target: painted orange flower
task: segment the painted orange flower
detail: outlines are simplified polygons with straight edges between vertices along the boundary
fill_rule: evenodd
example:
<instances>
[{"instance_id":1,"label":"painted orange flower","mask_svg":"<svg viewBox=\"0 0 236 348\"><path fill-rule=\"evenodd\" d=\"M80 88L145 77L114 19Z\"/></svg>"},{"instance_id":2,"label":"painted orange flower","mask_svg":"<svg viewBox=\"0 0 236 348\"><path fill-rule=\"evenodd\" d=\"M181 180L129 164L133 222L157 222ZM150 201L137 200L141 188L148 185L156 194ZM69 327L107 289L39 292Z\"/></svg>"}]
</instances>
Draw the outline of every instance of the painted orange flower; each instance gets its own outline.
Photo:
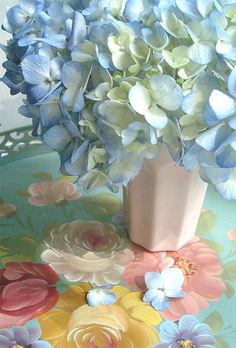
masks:
<instances>
[{"instance_id":1,"label":"painted orange flower","mask_svg":"<svg viewBox=\"0 0 236 348\"><path fill-rule=\"evenodd\" d=\"M6 328L18 325L20 326L39 315L48 311L53 307L54 307L58 300L58 293L55 286L58 280L58 276L48 265L40 264L34 264L27 262L18 263L12 262L5 265L6 267L0 270L1 285L0 286L0 328Z\"/></svg>"},{"instance_id":2,"label":"painted orange flower","mask_svg":"<svg viewBox=\"0 0 236 348\"><path fill-rule=\"evenodd\" d=\"M150 272L157 271L157 272L169 267L177 267L182 270L185 278L183 290L186 294L185 298L172 299L169 308L165 311L161 312L162 317L166 319L175 321L180 319L183 315L188 314L197 315L200 309L208 308L208 301L217 301L225 290L225 285L223 281L217 277L223 272L215 251L208 247L206 243L202 242L196 237L179 250L174 252L160 253L159 252L151 253L145 251L137 253L135 261L130 263L123 274L123 278L126 284L142 291L146 290L144 279L145 273Z\"/></svg>"},{"instance_id":3,"label":"painted orange flower","mask_svg":"<svg viewBox=\"0 0 236 348\"><path fill-rule=\"evenodd\" d=\"M77 190L75 185L68 182L60 182L56 183L52 182L41 182L39 183L34 183L29 186L28 191L30 195L29 199L28 199L30 204L38 206L43 206L52 203L60 203L66 201L77 200L81 195Z\"/></svg>"}]
</instances>

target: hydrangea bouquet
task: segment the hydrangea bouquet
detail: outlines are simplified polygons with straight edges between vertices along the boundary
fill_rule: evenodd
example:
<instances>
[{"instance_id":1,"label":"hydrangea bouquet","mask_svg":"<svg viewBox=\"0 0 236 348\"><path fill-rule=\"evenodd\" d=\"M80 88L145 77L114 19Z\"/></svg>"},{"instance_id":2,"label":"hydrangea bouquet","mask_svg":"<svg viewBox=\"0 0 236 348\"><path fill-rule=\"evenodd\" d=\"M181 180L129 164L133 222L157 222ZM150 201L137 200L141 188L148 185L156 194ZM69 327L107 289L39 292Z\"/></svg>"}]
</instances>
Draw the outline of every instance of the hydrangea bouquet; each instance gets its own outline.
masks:
<instances>
[{"instance_id":1,"label":"hydrangea bouquet","mask_svg":"<svg viewBox=\"0 0 236 348\"><path fill-rule=\"evenodd\" d=\"M4 48L8 60L4 63L6 72L2 80L10 89L12 94L23 93L26 97L18 112L33 120L33 134L42 138L45 144L59 153L62 173L78 177L78 183L83 185L86 191L105 185L115 192L120 184L125 185L139 173L145 158L151 159L158 155L161 144L167 144L173 159L188 171L199 167L202 179L212 184L227 199L236 199L236 0L19 0L18 4L7 11L3 25L4 30L12 34L12 38Z\"/></svg>"}]
</instances>

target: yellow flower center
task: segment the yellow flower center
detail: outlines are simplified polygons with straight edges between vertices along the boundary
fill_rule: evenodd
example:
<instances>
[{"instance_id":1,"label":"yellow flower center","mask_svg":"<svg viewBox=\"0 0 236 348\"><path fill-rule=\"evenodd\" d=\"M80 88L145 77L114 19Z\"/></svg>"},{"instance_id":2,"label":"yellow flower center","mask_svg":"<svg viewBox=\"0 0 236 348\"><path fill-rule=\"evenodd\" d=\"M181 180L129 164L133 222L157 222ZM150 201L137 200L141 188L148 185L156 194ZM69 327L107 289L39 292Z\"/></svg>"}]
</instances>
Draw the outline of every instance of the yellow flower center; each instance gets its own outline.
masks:
<instances>
[{"instance_id":1,"label":"yellow flower center","mask_svg":"<svg viewBox=\"0 0 236 348\"><path fill-rule=\"evenodd\" d=\"M184 275L185 280L185 284L189 278L190 279L196 274L198 270L197 269L197 265L194 263L190 261L189 261L184 257L178 257L177 259L176 257L175 265L179 267L182 271ZM183 347L185 347L184 345ZM186 347L188 347L187 345Z\"/></svg>"},{"instance_id":2,"label":"yellow flower center","mask_svg":"<svg viewBox=\"0 0 236 348\"><path fill-rule=\"evenodd\" d=\"M24 348L24 346L16 344L11 348Z\"/></svg>"},{"instance_id":3,"label":"yellow flower center","mask_svg":"<svg viewBox=\"0 0 236 348\"><path fill-rule=\"evenodd\" d=\"M192 348L196 347L192 344L192 341L188 340L181 340L176 343L179 343L181 348Z\"/></svg>"}]
</instances>

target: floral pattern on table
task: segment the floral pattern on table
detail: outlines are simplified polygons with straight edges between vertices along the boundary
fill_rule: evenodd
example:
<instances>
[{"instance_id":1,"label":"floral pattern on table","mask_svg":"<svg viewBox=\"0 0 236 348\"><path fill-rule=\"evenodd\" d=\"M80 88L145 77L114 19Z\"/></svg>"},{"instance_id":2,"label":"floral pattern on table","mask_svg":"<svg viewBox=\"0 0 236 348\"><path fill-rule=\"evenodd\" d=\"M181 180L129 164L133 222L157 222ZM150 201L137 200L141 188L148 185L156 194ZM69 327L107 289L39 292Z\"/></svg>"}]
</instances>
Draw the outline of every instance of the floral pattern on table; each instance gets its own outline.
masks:
<instances>
[{"instance_id":1,"label":"floral pattern on table","mask_svg":"<svg viewBox=\"0 0 236 348\"><path fill-rule=\"evenodd\" d=\"M236 341L236 328L233 323L236 303L236 202L225 201L216 193L209 188L198 225L196 237L176 252L149 252L129 241L125 227L121 193L113 194L106 189L84 194L83 189L75 184L76 178L59 175L57 171L56 156L52 154L45 154L6 164L2 168L3 183L1 187L0 214L1 241L0 246L1 275L0 300L0 348L18 347L47 348L176 348L233 348Z\"/></svg>"}]
</instances>

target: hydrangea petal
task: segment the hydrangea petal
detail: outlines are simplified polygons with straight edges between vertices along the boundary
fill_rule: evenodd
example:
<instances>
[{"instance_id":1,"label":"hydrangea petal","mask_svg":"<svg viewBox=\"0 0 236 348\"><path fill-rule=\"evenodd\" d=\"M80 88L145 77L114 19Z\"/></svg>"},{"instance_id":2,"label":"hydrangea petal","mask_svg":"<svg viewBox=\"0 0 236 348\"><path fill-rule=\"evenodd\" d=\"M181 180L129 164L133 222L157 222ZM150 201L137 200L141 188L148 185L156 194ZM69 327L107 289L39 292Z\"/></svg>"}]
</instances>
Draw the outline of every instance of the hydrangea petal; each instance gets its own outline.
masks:
<instances>
[{"instance_id":1,"label":"hydrangea petal","mask_svg":"<svg viewBox=\"0 0 236 348\"><path fill-rule=\"evenodd\" d=\"M165 295L169 298L182 298L186 296L186 295L183 291L177 290L165 290Z\"/></svg>"},{"instance_id":2,"label":"hydrangea petal","mask_svg":"<svg viewBox=\"0 0 236 348\"><path fill-rule=\"evenodd\" d=\"M157 50L161 50L167 46L169 42L168 36L167 34L160 24L157 22L155 25L155 31L149 28L146 28L142 29L142 35L147 44L151 46L153 48Z\"/></svg>"},{"instance_id":3,"label":"hydrangea petal","mask_svg":"<svg viewBox=\"0 0 236 348\"><path fill-rule=\"evenodd\" d=\"M152 102L151 97L147 89L144 87L140 85L136 85L131 88L129 92L129 101L133 109L137 112L143 115L145 114L151 105Z\"/></svg>"},{"instance_id":4,"label":"hydrangea petal","mask_svg":"<svg viewBox=\"0 0 236 348\"><path fill-rule=\"evenodd\" d=\"M145 283L148 289L152 290L161 289L162 289L164 285L161 273L157 272L147 272L145 275Z\"/></svg>"},{"instance_id":5,"label":"hydrangea petal","mask_svg":"<svg viewBox=\"0 0 236 348\"><path fill-rule=\"evenodd\" d=\"M20 6L26 13L31 14L33 15L36 10L37 6L38 5L44 1L40 0L37 1L33 0L18 0Z\"/></svg>"},{"instance_id":6,"label":"hydrangea petal","mask_svg":"<svg viewBox=\"0 0 236 348\"><path fill-rule=\"evenodd\" d=\"M166 289L170 290L181 289L182 285L183 287L184 280L184 276L182 271L178 268L171 268L169 269L163 270L161 274L162 274L163 283L165 288Z\"/></svg>"},{"instance_id":7,"label":"hydrangea petal","mask_svg":"<svg viewBox=\"0 0 236 348\"><path fill-rule=\"evenodd\" d=\"M202 16L205 17L209 14L211 10L214 3L214 0L196 0L197 6L198 9Z\"/></svg>"},{"instance_id":8,"label":"hydrangea petal","mask_svg":"<svg viewBox=\"0 0 236 348\"><path fill-rule=\"evenodd\" d=\"M219 120L223 120L236 114L236 104L234 100L230 97L224 93L218 90L214 90L211 95L209 101L211 107L214 112Z\"/></svg>"},{"instance_id":9,"label":"hydrangea petal","mask_svg":"<svg viewBox=\"0 0 236 348\"><path fill-rule=\"evenodd\" d=\"M158 105L170 111L175 111L181 106L183 98L183 93L181 88L176 82L173 78L168 75L164 74L160 75L154 75L150 80L150 87L152 91L153 96Z\"/></svg>"},{"instance_id":10,"label":"hydrangea petal","mask_svg":"<svg viewBox=\"0 0 236 348\"><path fill-rule=\"evenodd\" d=\"M236 130L236 117L235 117L229 120L229 126L235 130Z\"/></svg>"},{"instance_id":11,"label":"hydrangea petal","mask_svg":"<svg viewBox=\"0 0 236 348\"><path fill-rule=\"evenodd\" d=\"M32 56L27 56L22 62L21 64L24 78L25 78L26 82L33 85L40 85L38 84L45 82L48 78L49 82L51 80L50 73L50 61L46 56L34 55L30 55Z\"/></svg>"},{"instance_id":12,"label":"hydrangea petal","mask_svg":"<svg viewBox=\"0 0 236 348\"><path fill-rule=\"evenodd\" d=\"M118 157L112 164L109 171L109 176L112 180L114 184L118 184L122 183L125 185L137 175L141 169L143 165L143 159L139 155L131 153L124 153Z\"/></svg>"},{"instance_id":13,"label":"hydrangea petal","mask_svg":"<svg viewBox=\"0 0 236 348\"><path fill-rule=\"evenodd\" d=\"M71 137L69 133L64 126L57 125L53 127L52 127L44 133L43 138L44 143L54 150L61 151L66 147L71 140Z\"/></svg>"},{"instance_id":14,"label":"hydrangea petal","mask_svg":"<svg viewBox=\"0 0 236 348\"><path fill-rule=\"evenodd\" d=\"M127 0L126 3L124 14L127 20L130 21L134 21L138 20L141 13L144 9L144 4L143 0Z\"/></svg>"},{"instance_id":15,"label":"hydrangea petal","mask_svg":"<svg viewBox=\"0 0 236 348\"><path fill-rule=\"evenodd\" d=\"M147 122L153 127L158 129L162 129L165 128L168 123L168 118L165 112L159 108L154 104L145 112L145 114L144 115Z\"/></svg>"},{"instance_id":16,"label":"hydrangea petal","mask_svg":"<svg viewBox=\"0 0 236 348\"><path fill-rule=\"evenodd\" d=\"M61 112L61 110L58 104L59 103L52 103L48 104L42 104L40 107L40 113L42 125L47 128L49 128L57 124L58 124L62 117Z\"/></svg>"},{"instance_id":17,"label":"hydrangea petal","mask_svg":"<svg viewBox=\"0 0 236 348\"><path fill-rule=\"evenodd\" d=\"M200 19L201 19L200 13L199 13L197 5L196 0L176 0L176 4L183 13L190 18L197 21Z\"/></svg>"},{"instance_id":18,"label":"hydrangea petal","mask_svg":"<svg viewBox=\"0 0 236 348\"><path fill-rule=\"evenodd\" d=\"M15 6L9 9L7 13L4 21L4 25L10 32L14 31L14 28L18 28L17 29L21 28L26 24L28 19L27 17L27 13L18 5Z\"/></svg>"},{"instance_id":19,"label":"hydrangea petal","mask_svg":"<svg viewBox=\"0 0 236 348\"><path fill-rule=\"evenodd\" d=\"M219 166L225 168L231 168L236 167L236 150L229 145L219 150L216 155L216 160ZM235 143L236 145L236 140Z\"/></svg>"},{"instance_id":20,"label":"hydrangea petal","mask_svg":"<svg viewBox=\"0 0 236 348\"><path fill-rule=\"evenodd\" d=\"M114 128L119 132L122 129L124 129L128 127L128 125L134 121L134 113L130 107L130 106L117 101L106 101L99 105L99 112L101 116L102 114L102 121L106 124Z\"/></svg>"},{"instance_id":21,"label":"hydrangea petal","mask_svg":"<svg viewBox=\"0 0 236 348\"><path fill-rule=\"evenodd\" d=\"M236 97L236 68L234 68L231 73L228 80L228 89L230 93L233 97Z\"/></svg>"},{"instance_id":22,"label":"hydrangea petal","mask_svg":"<svg viewBox=\"0 0 236 348\"><path fill-rule=\"evenodd\" d=\"M189 56L191 60L199 64L206 65L204 64L208 64L211 62L215 55L215 49L214 45L208 42L196 42L198 43L194 43L189 49Z\"/></svg>"},{"instance_id":23,"label":"hydrangea petal","mask_svg":"<svg viewBox=\"0 0 236 348\"><path fill-rule=\"evenodd\" d=\"M236 176L234 175L232 175L232 176L228 181L221 183L215 185L216 190L220 193L223 197L224 198L228 200L235 200L236 198Z\"/></svg>"},{"instance_id":24,"label":"hydrangea petal","mask_svg":"<svg viewBox=\"0 0 236 348\"><path fill-rule=\"evenodd\" d=\"M228 126L223 124L220 124L200 134L196 139L196 143L208 151L214 151L219 148L219 147L223 142L230 134L231 132Z\"/></svg>"},{"instance_id":25,"label":"hydrangea petal","mask_svg":"<svg viewBox=\"0 0 236 348\"><path fill-rule=\"evenodd\" d=\"M88 75L88 71L85 66L80 63L73 61L64 64L62 70L62 81L66 88L76 89L78 85L82 87L87 79Z\"/></svg>"},{"instance_id":26,"label":"hydrangea petal","mask_svg":"<svg viewBox=\"0 0 236 348\"><path fill-rule=\"evenodd\" d=\"M87 31L86 22L84 17L80 12L76 11L74 14L72 30L71 36L69 41L68 48L72 50L74 47L82 42L83 42L86 37Z\"/></svg>"},{"instance_id":27,"label":"hydrangea petal","mask_svg":"<svg viewBox=\"0 0 236 348\"><path fill-rule=\"evenodd\" d=\"M44 82L37 85L28 85L26 86L26 90L28 94L27 96L29 104L34 104L38 102L43 100L48 94L50 94L51 89L50 88L50 84L46 82Z\"/></svg>"},{"instance_id":28,"label":"hydrangea petal","mask_svg":"<svg viewBox=\"0 0 236 348\"><path fill-rule=\"evenodd\" d=\"M150 303L155 299L158 294L158 290L156 289L152 289L154 290L150 290L146 291L143 297L143 301L149 303Z\"/></svg>"},{"instance_id":29,"label":"hydrangea petal","mask_svg":"<svg viewBox=\"0 0 236 348\"><path fill-rule=\"evenodd\" d=\"M87 300L89 305L93 307L95 307L99 305L107 305L112 304L116 302L116 296L112 293L107 292L103 290L99 290L93 289L95 290L90 290L87 296Z\"/></svg>"},{"instance_id":30,"label":"hydrangea petal","mask_svg":"<svg viewBox=\"0 0 236 348\"><path fill-rule=\"evenodd\" d=\"M156 297L151 303L152 307L156 309L158 311L164 311L168 309L170 305L170 301L169 298L166 297L164 292L163 291L159 291L158 295Z\"/></svg>"}]
</instances>

